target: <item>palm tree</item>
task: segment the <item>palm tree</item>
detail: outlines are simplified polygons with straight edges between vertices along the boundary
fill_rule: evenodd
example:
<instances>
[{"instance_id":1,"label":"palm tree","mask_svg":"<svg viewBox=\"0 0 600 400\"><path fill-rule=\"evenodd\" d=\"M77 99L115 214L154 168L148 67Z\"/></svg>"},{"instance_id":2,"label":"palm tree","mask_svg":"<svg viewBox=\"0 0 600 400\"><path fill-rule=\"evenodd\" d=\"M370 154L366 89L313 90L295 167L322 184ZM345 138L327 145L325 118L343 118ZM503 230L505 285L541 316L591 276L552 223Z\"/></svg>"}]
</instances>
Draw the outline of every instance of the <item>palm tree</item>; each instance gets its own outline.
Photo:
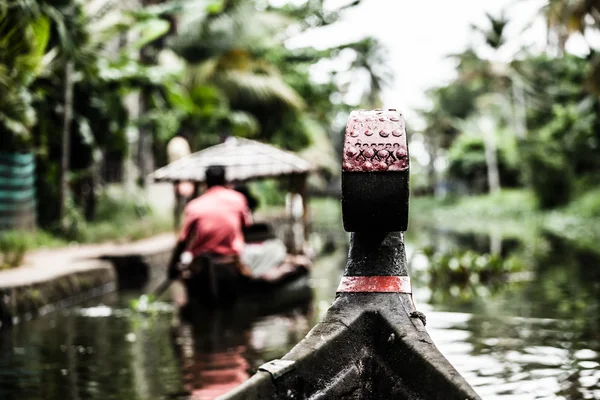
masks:
<instances>
[{"instance_id":1,"label":"palm tree","mask_svg":"<svg viewBox=\"0 0 600 400\"><path fill-rule=\"evenodd\" d=\"M560 54L564 54L566 43L570 36L574 33L579 33L584 34L589 30L599 31L600 27L600 2L593 0L547 0L547 3L542 7L541 12L546 20L548 36L555 35L557 39L557 49ZM592 93L600 94L600 55L596 54L592 50L590 57L592 64L588 79L588 85Z\"/></svg>"},{"instance_id":2,"label":"palm tree","mask_svg":"<svg viewBox=\"0 0 600 400\"><path fill-rule=\"evenodd\" d=\"M219 88L228 98L232 107L251 110L257 107L270 107L299 110L305 106L299 95L287 84L276 66L268 61L265 56L271 48L280 46L281 34L294 21L274 11L259 11L251 1L236 0L223 2L222 10L212 13L197 7L183 15L177 25L178 35L172 40L171 45L174 50L191 64L187 81L190 87L200 84L212 84Z\"/></svg>"},{"instance_id":3,"label":"palm tree","mask_svg":"<svg viewBox=\"0 0 600 400\"><path fill-rule=\"evenodd\" d=\"M127 122L120 91L126 85L132 86L149 71L131 67L133 59L126 53L107 56L111 52L110 46L123 30L136 28L135 21L123 21L124 15L117 2L110 0L66 0L60 1L0 0L0 87L2 146L18 150L36 151L40 174L36 180L39 195L45 197L44 207L40 207L38 216L50 225L64 212L67 200L70 196L67 176L76 170L79 177L92 173L102 155L102 146L119 141L118 136L123 135ZM49 170L59 167L60 178ZM12 71L8 78L3 75L3 71ZM68 142L75 139L72 150Z\"/></svg>"},{"instance_id":4,"label":"palm tree","mask_svg":"<svg viewBox=\"0 0 600 400\"><path fill-rule=\"evenodd\" d=\"M318 26L326 25L339 18L339 11L324 12L322 2L310 1L301 6L288 5L278 8L259 9L252 0L225 1L219 10L212 12L197 7L193 10L187 10L185 16L180 18L177 25L178 34L171 42L171 47L191 64L187 81L189 89L199 85L214 85L225 94L232 109L251 113L257 118L264 138L272 139L281 126L309 127L296 117L302 113L314 113L299 94L297 89L306 83L298 80L298 71L324 58L333 58L341 50L351 48L356 52L356 56L350 68L355 74L362 74L366 79L362 104L375 107L381 105L381 89L391 80L381 43L371 38L322 51L311 49L288 50L282 44L286 39L319 20ZM341 6L341 9L354 6L358 1Z\"/></svg>"},{"instance_id":5,"label":"palm tree","mask_svg":"<svg viewBox=\"0 0 600 400\"><path fill-rule=\"evenodd\" d=\"M491 51L492 57L488 59L481 58L474 49L470 48L461 53L451 55L457 62L457 70L459 74L459 79L465 81L470 81L482 86L485 91L504 91L510 85L509 72L509 65L499 60L497 56L500 49L506 44L506 29L509 22L503 12L499 17L495 17L491 14L487 14L488 28L472 25L473 31L479 33L487 46Z\"/></svg>"},{"instance_id":6,"label":"palm tree","mask_svg":"<svg viewBox=\"0 0 600 400\"><path fill-rule=\"evenodd\" d=\"M498 103L504 103L503 98L510 97L508 91L515 83L515 74L510 65L498 60L497 55L499 51L506 42L506 29L508 21L503 12L498 18L487 13L488 25L487 29L473 25L473 29L481 34L486 44L492 51L492 59L481 59L474 50L469 49L461 54L454 55L458 62L459 81L468 82L475 84L483 97L479 100L479 105L475 110L475 114L459 121L456 125L459 129L478 130L484 136L485 152L488 175L488 186L490 191L494 192L500 190L499 168L496 154L497 150L495 132L498 122L498 117L488 111L494 104L494 100Z\"/></svg>"},{"instance_id":7,"label":"palm tree","mask_svg":"<svg viewBox=\"0 0 600 400\"><path fill-rule=\"evenodd\" d=\"M382 101L382 93L384 88L392 86L393 75L389 68L386 49L379 41L372 37L367 38L340 46L335 50L352 49L355 53L355 57L349 68L354 72L352 75L354 79L361 74L367 77L367 84L363 91L361 103L361 107L372 108L380 108Z\"/></svg>"},{"instance_id":8,"label":"palm tree","mask_svg":"<svg viewBox=\"0 0 600 400\"><path fill-rule=\"evenodd\" d=\"M584 33L588 29L596 29L600 28L600 5L597 1L591 0L547 0L549 1L540 9L546 20L548 40L553 33L557 39L557 47L560 53L564 53L566 43L571 34L575 32Z\"/></svg>"}]
</instances>

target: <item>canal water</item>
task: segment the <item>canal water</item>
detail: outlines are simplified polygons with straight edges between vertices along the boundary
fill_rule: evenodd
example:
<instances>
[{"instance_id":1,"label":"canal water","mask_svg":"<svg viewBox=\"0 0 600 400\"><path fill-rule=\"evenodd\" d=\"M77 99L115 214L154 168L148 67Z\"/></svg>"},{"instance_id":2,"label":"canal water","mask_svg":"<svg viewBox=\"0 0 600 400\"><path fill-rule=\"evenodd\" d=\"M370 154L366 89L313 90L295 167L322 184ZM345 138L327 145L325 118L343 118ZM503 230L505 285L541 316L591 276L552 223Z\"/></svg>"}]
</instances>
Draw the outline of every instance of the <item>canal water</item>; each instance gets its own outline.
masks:
<instances>
[{"instance_id":1,"label":"canal water","mask_svg":"<svg viewBox=\"0 0 600 400\"><path fill-rule=\"evenodd\" d=\"M595 249L581 248L559 237L541 233L525 239L508 239L471 235L459 235L412 225L406 238L417 307L427 315L427 330L441 351L484 399L600 399L600 253ZM140 293L112 294L83 305L53 313L0 332L0 400L111 400L188 399L191 392L195 399L210 399L243 382L264 362L281 357L310 330L331 303L345 260L347 238L343 232L322 230L336 245L316 263L311 283L314 288L314 300L308 305L272 315L217 313L197 316L194 323L181 323L168 302L155 304L147 313L133 312L128 304ZM497 272L495 280L480 274L463 273L465 269L483 270L488 268ZM459 276L454 281L447 276Z\"/></svg>"}]
</instances>

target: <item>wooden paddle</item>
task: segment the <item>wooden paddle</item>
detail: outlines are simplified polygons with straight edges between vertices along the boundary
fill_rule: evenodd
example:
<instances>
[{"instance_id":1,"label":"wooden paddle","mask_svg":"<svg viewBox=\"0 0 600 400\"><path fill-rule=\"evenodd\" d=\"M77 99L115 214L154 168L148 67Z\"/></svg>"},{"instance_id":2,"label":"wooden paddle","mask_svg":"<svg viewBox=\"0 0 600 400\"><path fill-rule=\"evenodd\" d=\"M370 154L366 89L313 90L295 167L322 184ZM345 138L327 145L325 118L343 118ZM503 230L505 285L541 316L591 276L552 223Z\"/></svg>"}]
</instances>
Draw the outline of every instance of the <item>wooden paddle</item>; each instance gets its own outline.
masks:
<instances>
[{"instance_id":1,"label":"wooden paddle","mask_svg":"<svg viewBox=\"0 0 600 400\"><path fill-rule=\"evenodd\" d=\"M151 295L157 298L161 296L171 285L174 279L167 278L159 285L152 291ZM183 252L180 257L181 258L178 264L179 269L180 273L188 267L193 259L192 255L188 252Z\"/></svg>"},{"instance_id":2,"label":"wooden paddle","mask_svg":"<svg viewBox=\"0 0 600 400\"><path fill-rule=\"evenodd\" d=\"M152 296L156 299L160 297L171 285L173 281L173 280L167 278L158 286L152 291L151 296Z\"/></svg>"}]
</instances>

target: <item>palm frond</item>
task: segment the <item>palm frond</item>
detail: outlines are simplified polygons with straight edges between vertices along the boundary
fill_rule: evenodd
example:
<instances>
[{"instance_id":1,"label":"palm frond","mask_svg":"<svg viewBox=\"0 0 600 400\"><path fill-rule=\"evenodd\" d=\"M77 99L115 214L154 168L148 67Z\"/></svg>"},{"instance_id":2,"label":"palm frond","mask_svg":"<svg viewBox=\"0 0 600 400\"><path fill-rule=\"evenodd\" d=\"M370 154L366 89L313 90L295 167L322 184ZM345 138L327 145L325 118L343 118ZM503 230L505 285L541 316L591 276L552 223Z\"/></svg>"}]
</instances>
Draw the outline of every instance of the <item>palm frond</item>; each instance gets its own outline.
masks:
<instances>
[{"instance_id":1,"label":"palm frond","mask_svg":"<svg viewBox=\"0 0 600 400\"><path fill-rule=\"evenodd\" d=\"M279 45L282 39L282 34L294 21L282 14L274 12L259 12L249 4L243 3L224 12L216 15L204 13L197 15L189 15L181 21L178 35L172 39L170 45L174 50L188 61L197 63L224 52L234 49L243 49L252 52L258 52L264 49ZM247 23L250 19L253 23Z\"/></svg>"},{"instance_id":2,"label":"palm frond","mask_svg":"<svg viewBox=\"0 0 600 400\"><path fill-rule=\"evenodd\" d=\"M258 74L248 71L239 71L234 70L221 73L214 80L215 84L223 90L232 103L232 106L241 105L263 105L278 104L293 109L302 109L306 106L303 100L290 86L285 83L281 77L269 75Z\"/></svg>"}]
</instances>

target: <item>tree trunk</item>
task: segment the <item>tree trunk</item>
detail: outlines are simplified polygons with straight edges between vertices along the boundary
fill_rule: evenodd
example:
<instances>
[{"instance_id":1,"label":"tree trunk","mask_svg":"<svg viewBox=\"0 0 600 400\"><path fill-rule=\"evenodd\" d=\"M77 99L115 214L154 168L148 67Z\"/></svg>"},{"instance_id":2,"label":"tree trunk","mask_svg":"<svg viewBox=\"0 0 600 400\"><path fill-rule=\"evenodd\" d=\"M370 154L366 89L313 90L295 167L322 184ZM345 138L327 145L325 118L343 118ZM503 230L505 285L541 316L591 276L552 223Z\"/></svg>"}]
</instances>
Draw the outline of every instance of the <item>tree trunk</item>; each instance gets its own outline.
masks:
<instances>
[{"instance_id":1,"label":"tree trunk","mask_svg":"<svg viewBox=\"0 0 600 400\"><path fill-rule=\"evenodd\" d=\"M154 163L152 145L152 132L145 121L139 126L138 139L138 158L139 182L142 186L146 186L148 179L148 175L154 171ZM139 104L139 114L140 118L144 119L149 109L149 98L150 94L148 90L142 89L140 93Z\"/></svg>"},{"instance_id":2,"label":"tree trunk","mask_svg":"<svg viewBox=\"0 0 600 400\"><path fill-rule=\"evenodd\" d=\"M485 130L484 133L485 155L487 167L488 182L489 192L494 193L498 192L501 188L500 183L500 178L498 162L497 157L497 149L495 137L494 132L489 130Z\"/></svg>"},{"instance_id":3,"label":"tree trunk","mask_svg":"<svg viewBox=\"0 0 600 400\"><path fill-rule=\"evenodd\" d=\"M99 157L95 157L90 170L90 175L88 178L87 186L85 194L85 201L84 214L87 221L94 221L96 214L96 208L97 204L96 191L97 186L101 184L101 172L100 174L101 167L104 161L105 150L99 149L98 150Z\"/></svg>"},{"instance_id":4,"label":"tree trunk","mask_svg":"<svg viewBox=\"0 0 600 400\"><path fill-rule=\"evenodd\" d=\"M515 124L515 131L519 139L523 139L526 137L527 131L526 106L525 93L522 81L518 77L512 79L513 99L513 116Z\"/></svg>"},{"instance_id":5,"label":"tree trunk","mask_svg":"<svg viewBox=\"0 0 600 400\"><path fill-rule=\"evenodd\" d=\"M73 108L73 72L74 66L72 61L68 61L65 67L65 76L64 109L63 121L62 144L61 164L60 173L59 216L59 220L62 227L66 214L66 210L69 193L69 184L68 180L70 151L70 138Z\"/></svg>"},{"instance_id":6,"label":"tree trunk","mask_svg":"<svg viewBox=\"0 0 600 400\"><path fill-rule=\"evenodd\" d=\"M139 116L143 122L139 125L138 140L138 155L139 183L144 187L148 181L148 175L153 172L154 168L153 145L153 137L151 128L146 120L147 114L150 109L150 102L152 90L147 87L143 87L140 92L139 103ZM157 55L155 50L150 44L140 50L139 55L140 62L145 65L154 65L157 61ZM142 2L144 6L154 3L147 0Z\"/></svg>"},{"instance_id":7,"label":"tree trunk","mask_svg":"<svg viewBox=\"0 0 600 400\"><path fill-rule=\"evenodd\" d=\"M435 166L435 161L437 160L438 152L438 146L437 139L434 135L433 137L429 135L425 137L425 143L426 147L430 160L427 167L427 184L428 188L427 190L428 194L435 194L436 189L437 185L437 172Z\"/></svg>"}]
</instances>

